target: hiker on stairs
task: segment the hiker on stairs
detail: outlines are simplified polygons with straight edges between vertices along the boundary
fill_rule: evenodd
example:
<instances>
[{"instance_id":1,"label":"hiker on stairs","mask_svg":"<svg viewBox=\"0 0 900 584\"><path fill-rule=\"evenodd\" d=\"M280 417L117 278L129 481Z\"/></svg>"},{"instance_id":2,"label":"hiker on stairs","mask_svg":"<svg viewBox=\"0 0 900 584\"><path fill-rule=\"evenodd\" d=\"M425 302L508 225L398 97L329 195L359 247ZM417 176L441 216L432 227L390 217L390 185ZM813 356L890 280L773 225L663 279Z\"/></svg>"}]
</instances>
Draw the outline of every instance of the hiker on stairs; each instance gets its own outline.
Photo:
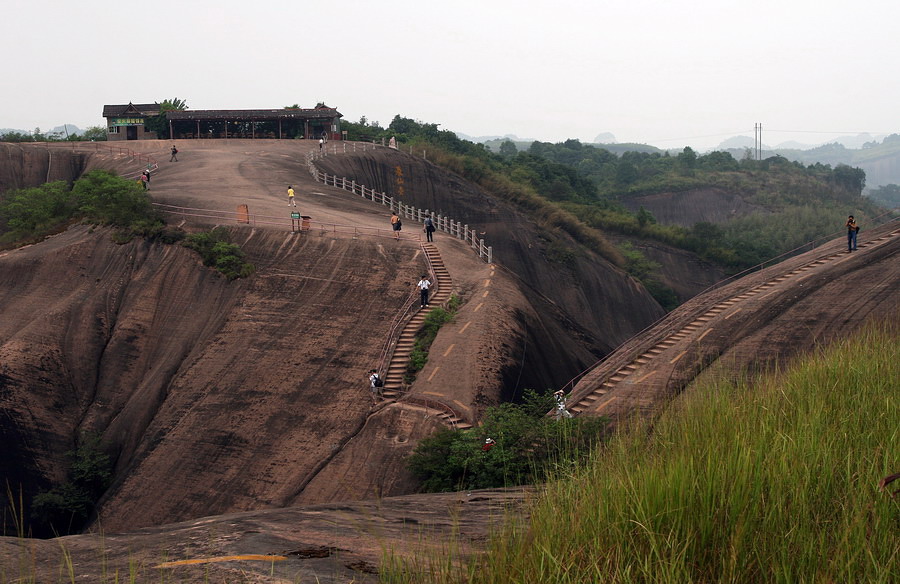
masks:
<instances>
[{"instance_id":1,"label":"hiker on stairs","mask_svg":"<svg viewBox=\"0 0 900 584\"><path fill-rule=\"evenodd\" d=\"M426 274L422 274L420 281L416 285L420 293L420 303L422 308L429 306L429 289L432 285L428 278Z\"/></svg>"},{"instance_id":2,"label":"hiker on stairs","mask_svg":"<svg viewBox=\"0 0 900 584\"><path fill-rule=\"evenodd\" d=\"M373 401L377 402L382 396L381 392L384 385L383 381L378 374L376 369L371 369L369 372L370 390L372 395Z\"/></svg>"}]
</instances>

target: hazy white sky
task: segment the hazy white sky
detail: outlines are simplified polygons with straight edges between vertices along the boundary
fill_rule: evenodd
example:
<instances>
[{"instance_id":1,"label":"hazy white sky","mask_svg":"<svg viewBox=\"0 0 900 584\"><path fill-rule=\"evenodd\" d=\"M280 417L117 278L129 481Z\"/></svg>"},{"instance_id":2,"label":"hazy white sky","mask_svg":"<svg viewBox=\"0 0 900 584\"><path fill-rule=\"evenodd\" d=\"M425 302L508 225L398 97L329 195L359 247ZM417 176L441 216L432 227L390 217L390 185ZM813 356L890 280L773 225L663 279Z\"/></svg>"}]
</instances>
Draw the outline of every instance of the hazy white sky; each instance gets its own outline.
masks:
<instances>
[{"instance_id":1,"label":"hazy white sky","mask_svg":"<svg viewBox=\"0 0 900 584\"><path fill-rule=\"evenodd\" d=\"M843 134L900 132L900 77L897 73L900 39L896 31L900 8L896 0L695 0L688 2L637 0L478 0L220 1L3 0L0 23L0 52L3 56L0 127L29 130L71 123L83 128L103 124L103 104L151 103L178 96L192 109L312 107L321 100L355 122L362 116L386 126L396 114L474 136L510 134L552 142L573 138L589 141L602 132L612 132L618 141L641 142L663 147L710 147L735 134L753 135L754 123L763 123L764 142L774 145L791 139L816 144Z\"/></svg>"}]
</instances>

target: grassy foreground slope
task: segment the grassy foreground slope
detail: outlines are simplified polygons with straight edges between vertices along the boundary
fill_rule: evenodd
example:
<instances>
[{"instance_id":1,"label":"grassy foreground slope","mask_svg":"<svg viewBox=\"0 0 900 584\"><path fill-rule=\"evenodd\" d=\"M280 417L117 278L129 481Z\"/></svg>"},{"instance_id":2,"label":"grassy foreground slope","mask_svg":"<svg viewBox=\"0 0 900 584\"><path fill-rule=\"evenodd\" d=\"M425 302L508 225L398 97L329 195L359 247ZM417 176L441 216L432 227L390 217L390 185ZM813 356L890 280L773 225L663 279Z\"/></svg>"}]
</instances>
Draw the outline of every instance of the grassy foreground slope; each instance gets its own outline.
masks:
<instances>
[{"instance_id":1,"label":"grassy foreground slope","mask_svg":"<svg viewBox=\"0 0 900 584\"><path fill-rule=\"evenodd\" d=\"M692 389L650 428L638 427L622 432L581 471L548 484L527 522L513 525L494 539L486 554L458 571L447 562L407 567L422 582L422 573L433 572L432 582L506 583L659 582L900 582L900 500L879 489L879 480L900 470L900 405L896 385L900 375L900 327L897 319L867 326L838 344L796 362L785 373L734 382L722 380ZM398 574L389 581L411 581Z\"/></svg>"}]
</instances>

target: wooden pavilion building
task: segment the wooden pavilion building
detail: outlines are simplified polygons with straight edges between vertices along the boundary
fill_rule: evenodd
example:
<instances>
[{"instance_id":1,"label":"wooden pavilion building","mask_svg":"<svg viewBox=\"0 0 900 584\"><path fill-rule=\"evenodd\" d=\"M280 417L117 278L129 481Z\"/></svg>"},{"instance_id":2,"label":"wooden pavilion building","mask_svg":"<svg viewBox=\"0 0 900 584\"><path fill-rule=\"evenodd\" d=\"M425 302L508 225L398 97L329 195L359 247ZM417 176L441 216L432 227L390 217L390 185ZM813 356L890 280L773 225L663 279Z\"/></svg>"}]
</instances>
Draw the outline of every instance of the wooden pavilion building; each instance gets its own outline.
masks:
<instances>
[{"instance_id":1,"label":"wooden pavilion building","mask_svg":"<svg viewBox=\"0 0 900 584\"><path fill-rule=\"evenodd\" d=\"M235 110L173 110L165 113L168 128L167 137L147 129L145 122L150 118L160 115L160 104L130 104L124 105L104 105L103 114L107 121L107 140L180 139L195 139L208 138L291 139L295 138L337 140L341 139L340 119L342 115L335 109L320 103L314 108L298 108Z\"/></svg>"},{"instance_id":2,"label":"wooden pavilion building","mask_svg":"<svg viewBox=\"0 0 900 584\"><path fill-rule=\"evenodd\" d=\"M201 138L246 138L251 139L264 138L287 139L299 138L337 140L341 139L340 120L342 115L334 108L320 104L311 109L295 108L251 110L187 110L166 112L170 139Z\"/></svg>"}]
</instances>

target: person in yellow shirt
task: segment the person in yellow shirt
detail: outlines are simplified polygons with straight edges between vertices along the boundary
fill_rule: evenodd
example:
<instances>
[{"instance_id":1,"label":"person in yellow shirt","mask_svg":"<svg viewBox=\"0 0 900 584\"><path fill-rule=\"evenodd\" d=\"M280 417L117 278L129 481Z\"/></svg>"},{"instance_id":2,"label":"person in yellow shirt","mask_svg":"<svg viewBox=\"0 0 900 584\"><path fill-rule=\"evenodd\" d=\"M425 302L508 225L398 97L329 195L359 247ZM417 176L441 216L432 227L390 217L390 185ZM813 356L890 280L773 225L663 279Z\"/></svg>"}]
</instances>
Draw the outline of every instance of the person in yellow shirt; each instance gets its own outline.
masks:
<instances>
[{"instance_id":1,"label":"person in yellow shirt","mask_svg":"<svg viewBox=\"0 0 900 584\"><path fill-rule=\"evenodd\" d=\"M293 206L296 207L295 198L294 200L295 194L291 184L290 186L289 184L287 192L288 196L288 202L289 206Z\"/></svg>"}]
</instances>

